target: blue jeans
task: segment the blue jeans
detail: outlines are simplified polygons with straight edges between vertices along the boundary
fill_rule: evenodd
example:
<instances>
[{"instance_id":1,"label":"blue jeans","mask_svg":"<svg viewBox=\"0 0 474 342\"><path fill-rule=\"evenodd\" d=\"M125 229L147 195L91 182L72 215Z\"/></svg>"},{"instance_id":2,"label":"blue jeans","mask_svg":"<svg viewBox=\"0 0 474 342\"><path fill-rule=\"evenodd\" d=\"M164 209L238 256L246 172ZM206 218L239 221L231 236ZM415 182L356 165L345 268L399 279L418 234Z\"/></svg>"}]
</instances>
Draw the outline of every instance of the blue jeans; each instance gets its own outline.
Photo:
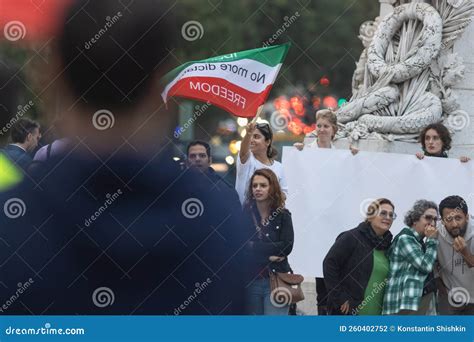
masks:
<instances>
[{"instance_id":1,"label":"blue jeans","mask_svg":"<svg viewBox=\"0 0 474 342\"><path fill-rule=\"evenodd\" d=\"M246 310L247 314L254 315L288 315L289 305L280 306L276 302L277 307L271 302L270 297L271 291L269 278L257 278L247 287L246 292Z\"/></svg>"}]
</instances>

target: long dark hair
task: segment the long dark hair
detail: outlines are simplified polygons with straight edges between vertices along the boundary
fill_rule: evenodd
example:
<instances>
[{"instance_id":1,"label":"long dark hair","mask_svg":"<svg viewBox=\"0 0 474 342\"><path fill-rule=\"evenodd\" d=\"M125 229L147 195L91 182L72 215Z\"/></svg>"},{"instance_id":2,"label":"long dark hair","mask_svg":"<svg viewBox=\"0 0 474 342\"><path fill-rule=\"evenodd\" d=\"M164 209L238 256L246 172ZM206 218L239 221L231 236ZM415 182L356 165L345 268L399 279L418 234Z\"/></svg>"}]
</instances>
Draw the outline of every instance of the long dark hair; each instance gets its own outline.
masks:
<instances>
[{"instance_id":1,"label":"long dark hair","mask_svg":"<svg viewBox=\"0 0 474 342\"><path fill-rule=\"evenodd\" d=\"M452 140L451 135L449 131L446 126L445 126L441 123L434 123L436 124L431 124L425 127L420 134L420 135L419 139L422 145L422 148L425 153L427 152L426 149L425 140L427 131L431 129L435 130L440 137L440 138L442 142L442 151L440 152L446 152L450 150L451 148L451 144Z\"/></svg>"},{"instance_id":2,"label":"long dark hair","mask_svg":"<svg viewBox=\"0 0 474 342\"><path fill-rule=\"evenodd\" d=\"M259 123L255 126L264 137L266 142L267 141L271 141L267 149L266 154L268 158L273 160L278 154L278 152L274 147L272 143L273 141L273 133L271 128L269 124L267 123Z\"/></svg>"},{"instance_id":3,"label":"long dark hair","mask_svg":"<svg viewBox=\"0 0 474 342\"><path fill-rule=\"evenodd\" d=\"M266 178L269 182L269 197L271 201L270 204L270 210L274 211L279 208L284 208L285 204L285 195L282 191L279 182L278 178L274 172L270 169L265 168L256 170L250 179L246 194L246 198L244 206L248 209L255 208L255 200L253 197L253 191L252 187L255 176L261 176Z\"/></svg>"}]
</instances>

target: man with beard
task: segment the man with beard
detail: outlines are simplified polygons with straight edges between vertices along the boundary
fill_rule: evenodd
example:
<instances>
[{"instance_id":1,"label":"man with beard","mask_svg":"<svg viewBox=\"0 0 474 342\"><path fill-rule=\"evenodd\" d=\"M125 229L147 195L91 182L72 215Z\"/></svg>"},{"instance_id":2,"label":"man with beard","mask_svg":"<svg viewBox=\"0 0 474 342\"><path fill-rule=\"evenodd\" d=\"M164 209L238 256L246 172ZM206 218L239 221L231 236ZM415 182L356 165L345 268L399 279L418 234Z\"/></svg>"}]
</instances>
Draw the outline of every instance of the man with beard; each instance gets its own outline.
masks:
<instances>
[{"instance_id":1,"label":"man with beard","mask_svg":"<svg viewBox=\"0 0 474 342\"><path fill-rule=\"evenodd\" d=\"M440 278L438 278L438 298L440 315L474 315L474 233L472 228L469 224L469 217L467 204L465 200L459 196L449 196L441 201L439 205L439 210L441 214L443 225L440 230L438 252L438 271Z\"/></svg>"}]
</instances>

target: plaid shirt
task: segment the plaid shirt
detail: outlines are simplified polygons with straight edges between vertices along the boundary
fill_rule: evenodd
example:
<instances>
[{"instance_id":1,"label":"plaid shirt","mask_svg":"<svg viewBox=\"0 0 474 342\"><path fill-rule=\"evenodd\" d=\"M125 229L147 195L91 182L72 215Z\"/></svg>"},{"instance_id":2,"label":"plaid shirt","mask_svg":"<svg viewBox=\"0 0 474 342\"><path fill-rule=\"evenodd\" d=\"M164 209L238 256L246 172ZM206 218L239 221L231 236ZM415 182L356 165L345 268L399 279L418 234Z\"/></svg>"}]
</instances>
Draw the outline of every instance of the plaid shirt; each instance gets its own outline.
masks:
<instances>
[{"instance_id":1,"label":"plaid shirt","mask_svg":"<svg viewBox=\"0 0 474 342\"><path fill-rule=\"evenodd\" d=\"M388 256L390 261L390 267L388 279L388 284L385 291L383 311L383 315L396 314L402 310L418 310L419 304L422 296L424 281L433 268L437 255L438 240L434 238L427 238L426 243L426 252L423 251L422 241L423 237L411 228L404 228L395 238L388 252Z\"/></svg>"}]
</instances>

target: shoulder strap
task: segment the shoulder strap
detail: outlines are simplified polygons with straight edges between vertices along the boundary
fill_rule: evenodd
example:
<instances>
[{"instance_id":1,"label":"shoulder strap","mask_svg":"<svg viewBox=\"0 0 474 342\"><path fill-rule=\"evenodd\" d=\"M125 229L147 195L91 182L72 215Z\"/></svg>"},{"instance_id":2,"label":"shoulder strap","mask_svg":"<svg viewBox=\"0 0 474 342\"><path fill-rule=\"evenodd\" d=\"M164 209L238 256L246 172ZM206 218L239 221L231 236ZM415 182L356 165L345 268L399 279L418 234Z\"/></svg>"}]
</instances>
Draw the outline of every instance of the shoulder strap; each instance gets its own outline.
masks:
<instances>
[{"instance_id":1,"label":"shoulder strap","mask_svg":"<svg viewBox=\"0 0 474 342\"><path fill-rule=\"evenodd\" d=\"M52 146L53 143L51 143L47 145L46 158L46 160L49 160L50 159Z\"/></svg>"}]
</instances>

